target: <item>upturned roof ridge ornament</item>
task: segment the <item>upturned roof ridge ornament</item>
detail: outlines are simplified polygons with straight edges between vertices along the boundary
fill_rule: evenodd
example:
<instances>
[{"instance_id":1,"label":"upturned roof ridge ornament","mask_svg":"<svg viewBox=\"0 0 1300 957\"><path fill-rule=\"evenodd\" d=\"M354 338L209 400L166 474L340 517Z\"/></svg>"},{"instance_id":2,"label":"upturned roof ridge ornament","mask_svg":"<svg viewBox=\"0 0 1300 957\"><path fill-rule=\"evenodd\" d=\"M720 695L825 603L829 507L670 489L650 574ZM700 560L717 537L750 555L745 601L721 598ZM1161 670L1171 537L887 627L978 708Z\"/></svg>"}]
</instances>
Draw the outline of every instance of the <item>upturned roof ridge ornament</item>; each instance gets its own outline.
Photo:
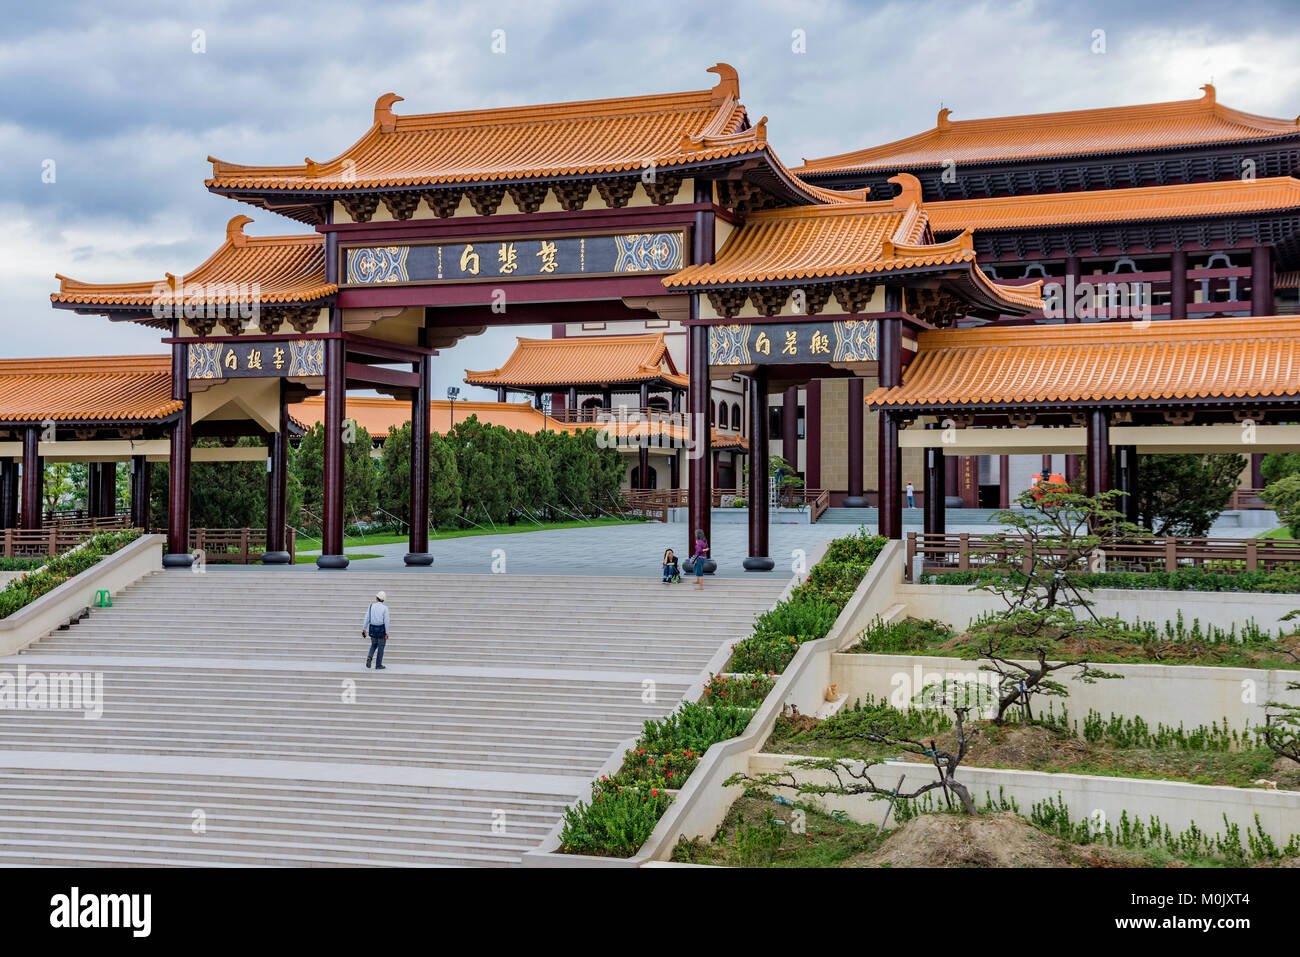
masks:
<instances>
[{"instance_id":1,"label":"upturned roof ridge ornament","mask_svg":"<svg viewBox=\"0 0 1300 957\"><path fill-rule=\"evenodd\" d=\"M395 131L398 117L393 113L391 108L394 103L404 101L404 97L390 91L377 98L374 108L374 123L385 133L391 133Z\"/></svg>"},{"instance_id":2,"label":"upturned roof ridge ornament","mask_svg":"<svg viewBox=\"0 0 1300 957\"><path fill-rule=\"evenodd\" d=\"M937 115L936 125L936 129L940 131L945 131L951 128L951 121L949 120L952 110L945 107L940 109Z\"/></svg>"},{"instance_id":3,"label":"upturned roof ridge ornament","mask_svg":"<svg viewBox=\"0 0 1300 957\"><path fill-rule=\"evenodd\" d=\"M233 247L242 248L246 245L247 237L244 232L244 226L254 221L251 217L240 214L230 219L226 228L226 234L227 240Z\"/></svg>"},{"instance_id":4,"label":"upturned roof ridge ornament","mask_svg":"<svg viewBox=\"0 0 1300 957\"><path fill-rule=\"evenodd\" d=\"M1209 107L1213 107L1216 102L1216 87L1211 83L1206 83L1199 88L1203 91L1202 103Z\"/></svg>"},{"instance_id":5,"label":"upturned roof ridge ornament","mask_svg":"<svg viewBox=\"0 0 1300 957\"><path fill-rule=\"evenodd\" d=\"M729 98L734 100L739 98L739 83L737 70L728 63L719 62L706 70L719 76L719 81L712 89L711 105L719 106L726 102Z\"/></svg>"}]
</instances>

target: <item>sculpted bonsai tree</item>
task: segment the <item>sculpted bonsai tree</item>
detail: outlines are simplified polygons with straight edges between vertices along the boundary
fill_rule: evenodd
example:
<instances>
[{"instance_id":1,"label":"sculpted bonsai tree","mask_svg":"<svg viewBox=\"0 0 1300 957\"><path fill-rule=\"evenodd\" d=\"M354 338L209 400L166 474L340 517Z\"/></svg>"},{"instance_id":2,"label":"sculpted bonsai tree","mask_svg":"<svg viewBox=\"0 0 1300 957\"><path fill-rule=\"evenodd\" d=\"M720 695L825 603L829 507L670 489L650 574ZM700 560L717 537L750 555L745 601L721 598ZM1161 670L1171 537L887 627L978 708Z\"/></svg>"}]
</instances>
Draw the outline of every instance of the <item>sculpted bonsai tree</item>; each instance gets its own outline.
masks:
<instances>
[{"instance_id":1,"label":"sculpted bonsai tree","mask_svg":"<svg viewBox=\"0 0 1300 957\"><path fill-rule=\"evenodd\" d=\"M1088 660L1090 640L1103 637L1136 637L1124 623L1114 619L1101 620L1092 612L1087 573L1104 570L1107 543L1116 539L1141 537L1143 530L1127 521L1113 506L1120 492L1114 491L1088 497L1071 491L1067 485L1046 482L1020 495L1019 508L1000 511L992 518L1009 529L1004 535L986 536L985 541L998 547L994 561L982 567L976 588L996 595L1006 604L1005 612L977 621L961 654L986 662L980 668L998 674L995 722L1002 723L1009 710L1018 707L1023 721L1033 719L1032 700L1038 696L1066 696L1066 687L1048 676L1066 669L1073 669L1075 678L1090 684L1098 679L1120 677L1093 667Z\"/></svg>"},{"instance_id":2,"label":"sculpted bonsai tree","mask_svg":"<svg viewBox=\"0 0 1300 957\"><path fill-rule=\"evenodd\" d=\"M1300 763L1300 705L1272 701L1267 703L1262 738L1265 745L1276 754ZM1300 691L1300 682L1288 682L1287 690Z\"/></svg>"},{"instance_id":3,"label":"sculpted bonsai tree","mask_svg":"<svg viewBox=\"0 0 1300 957\"><path fill-rule=\"evenodd\" d=\"M970 715L988 703L980 698L988 692L982 685L952 681L926 688L914 701L933 704L950 715L956 743L953 748L940 748L933 737L923 733L926 724L917 711L900 711L885 704L840 715L852 719L835 721L837 731L818 734L818 740L852 742L864 745L883 745L918 757L935 768L938 778L905 791L901 787L906 775L893 787L876 782L871 773L878 761L857 762L833 758L803 758L790 762L784 770L752 776L742 772L727 778L724 785L745 784L757 790L788 789L799 795L822 797L827 795L848 796L867 795L875 799L913 799L933 790L941 790L949 810L953 808L954 796L965 814L978 815L977 807L967 787L956 779L957 772L978 732L970 726ZM813 772L816 779L811 781L805 773Z\"/></svg>"}]
</instances>

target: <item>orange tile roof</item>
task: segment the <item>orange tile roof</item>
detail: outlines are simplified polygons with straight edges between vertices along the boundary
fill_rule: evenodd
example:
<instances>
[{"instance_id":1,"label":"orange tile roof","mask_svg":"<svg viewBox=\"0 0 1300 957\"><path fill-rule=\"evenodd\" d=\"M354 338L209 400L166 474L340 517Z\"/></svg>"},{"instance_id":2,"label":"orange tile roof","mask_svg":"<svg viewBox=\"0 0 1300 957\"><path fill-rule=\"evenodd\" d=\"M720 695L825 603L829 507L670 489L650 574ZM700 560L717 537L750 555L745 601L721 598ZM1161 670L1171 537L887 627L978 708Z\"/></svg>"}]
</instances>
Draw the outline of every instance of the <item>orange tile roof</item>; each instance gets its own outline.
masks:
<instances>
[{"instance_id":1,"label":"orange tile roof","mask_svg":"<svg viewBox=\"0 0 1300 957\"><path fill-rule=\"evenodd\" d=\"M1236 180L1148 187L932 202L925 204L933 230L940 232L963 230L998 229L1222 215L1300 208L1300 178L1274 177L1248 181Z\"/></svg>"},{"instance_id":2,"label":"orange tile roof","mask_svg":"<svg viewBox=\"0 0 1300 957\"><path fill-rule=\"evenodd\" d=\"M902 386L877 389L865 400L873 407L941 408L1047 404L1069 406L1093 402L1262 398L1300 395L1300 325L1294 319L1246 318L1002 327L920 332L918 354L905 371Z\"/></svg>"},{"instance_id":3,"label":"orange tile roof","mask_svg":"<svg viewBox=\"0 0 1300 957\"><path fill-rule=\"evenodd\" d=\"M1300 271L1291 271L1276 274L1274 286L1275 289L1295 289L1300 288Z\"/></svg>"},{"instance_id":4,"label":"orange tile roof","mask_svg":"<svg viewBox=\"0 0 1300 957\"><path fill-rule=\"evenodd\" d=\"M259 301L263 303L308 303L333 294L338 286L325 283L324 237L317 233L290 236L256 237L244 236L243 227L253 219L243 215L232 217L227 226L227 238L214 254L188 274L178 277L168 273L165 279L119 284L81 282L59 275L60 291L51 295L51 302L82 305L129 306L150 306L165 292L183 283L183 297L188 302L227 302L248 296L247 288L256 283Z\"/></svg>"},{"instance_id":5,"label":"orange tile roof","mask_svg":"<svg viewBox=\"0 0 1300 957\"><path fill-rule=\"evenodd\" d=\"M1206 84L1200 99L1151 104L959 121L950 121L948 108L940 111L935 128L894 142L806 162L792 171L798 175L861 169L894 170L938 166L951 162L966 163L1158 149L1188 145L1252 141L1300 134L1298 121L1258 116L1218 105L1213 85Z\"/></svg>"},{"instance_id":6,"label":"orange tile roof","mask_svg":"<svg viewBox=\"0 0 1300 957\"><path fill-rule=\"evenodd\" d=\"M182 409L182 403L172 398L172 361L169 355L155 356L150 355L37 359L0 359L0 422L39 422L45 420L77 422L134 422L164 419Z\"/></svg>"},{"instance_id":7,"label":"orange tile roof","mask_svg":"<svg viewBox=\"0 0 1300 957\"><path fill-rule=\"evenodd\" d=\"M749 214L744 225L732 232L712 263L688 266L661 281L667 288L701 288L815 280L828 281L949 265L964 267L977 294L1005 306L1008 311L1035 311L1043 307L1036 287L1004 287L990 281L976 265L976 252L969 232L942 243L925 243L929 221L928 205L920 205L920 183L908 173L892 177L904 190L891 200L781 209Z\"/></svg>"},{"instance_id":8,"label":"orange tile roof","mask_svg":"<svg viewBox=\"0 0 1300 957\"><path fill-rule=\"evenodd\" d=\"M517 337L517 347L501 368L483 371L466 370L465 383L485 386L554 387L572 385L603 385L662 381L684 388L688 382L687 376L677 373L662 333L634 335L580 336L555 339L532 339Z\"/></svg>"},{"instance_id":9,"label":"orange tile roof","mask_svg":"<svg viewBox=\"0 0 1300 957\"><path fill-rule=\"evenodd\" d=\"M547 429L553 431L574 431L592 427L560 422L536 409L530 403L506 403L467 400L454 402L454 422L463 422L471 415L476 415L480 422L533 433ZM346 403L346 415L373 436L384 437L391 427L399 427L410 419L411 405L409 401L367 396L350 396ZM324 396L313 396L290 406L291 414L309 426L324 421ZM432 400L430 404L433 429L441 433L449 432L452 424L452 406L447 400Z\"/></svg>"},{"instance_id":10,"label":"orange tile roof","mask_svg":"<svg viewBox=\"0 0 1300 957\"><path fill-rule=\"evenodd\" d=\"M720 77L716 87L701 91L434 114L396 116L391 107L404 98L389 92L376 101L373 126L354 144L333 160L288 166L242 166L208 157L213 166L209 188L333 191L372 187L447 185L641 171L652 162L661 168L766 151L766 133L763 121L745 130L746 111L739 101L739 80L734 68L721 63L709 69Z\"/></svg>"}]
</instances>

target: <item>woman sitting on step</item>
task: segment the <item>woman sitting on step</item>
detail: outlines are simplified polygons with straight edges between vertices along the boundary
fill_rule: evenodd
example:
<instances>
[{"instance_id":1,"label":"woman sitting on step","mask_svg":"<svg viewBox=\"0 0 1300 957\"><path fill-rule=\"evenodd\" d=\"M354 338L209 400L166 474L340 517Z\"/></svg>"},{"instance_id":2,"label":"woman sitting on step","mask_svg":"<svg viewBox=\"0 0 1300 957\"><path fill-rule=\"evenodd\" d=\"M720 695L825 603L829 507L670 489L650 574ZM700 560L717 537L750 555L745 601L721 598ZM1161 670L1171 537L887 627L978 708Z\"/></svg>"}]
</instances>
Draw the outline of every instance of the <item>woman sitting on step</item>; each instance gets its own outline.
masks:
<instances>
[{"instance_id":1,"label":"woman sitting on step","mask_svg":"<svg viewBox=\"0 0 1300 957\"><path fill-rule=\"evenodd\" d=\"M663 583L667 584L672 583L679 583L681 580L678 560L671 548L665 551L663 559Z\"/></svg>"}]
</instances>

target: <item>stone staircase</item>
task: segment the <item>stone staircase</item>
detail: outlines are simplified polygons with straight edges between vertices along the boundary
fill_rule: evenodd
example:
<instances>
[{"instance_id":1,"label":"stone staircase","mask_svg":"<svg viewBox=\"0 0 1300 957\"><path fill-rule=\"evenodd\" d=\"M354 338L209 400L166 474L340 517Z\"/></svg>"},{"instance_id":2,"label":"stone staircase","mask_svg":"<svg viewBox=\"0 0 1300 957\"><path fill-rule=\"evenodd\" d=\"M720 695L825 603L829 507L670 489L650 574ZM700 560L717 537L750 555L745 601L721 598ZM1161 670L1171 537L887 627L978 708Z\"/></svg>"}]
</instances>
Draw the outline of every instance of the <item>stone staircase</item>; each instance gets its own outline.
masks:
<instances>
[{"instance_id":1,"label":"stone staircase","mask_svg":"<svg viewBox=\"0 0 1300 957\"><path fill-rule=\"evenodd\" d=\"M103 677L103 715L88 721L81 711L23 710L0 712L0 865L510 865L544 836L593 775L644 720L670 712L716 651L748 632L754 615L776 601L783 581L717 580L702 592L643 579L345 572L252 568L200 573L157 572L113 596L113 605L1 662L0 671L95 672ZM393 620L384 673L365 669L361 623L368 600L385 589ZM197 810L206 822L200 834L192 829Z\"/></svg>"}]
</instances>

